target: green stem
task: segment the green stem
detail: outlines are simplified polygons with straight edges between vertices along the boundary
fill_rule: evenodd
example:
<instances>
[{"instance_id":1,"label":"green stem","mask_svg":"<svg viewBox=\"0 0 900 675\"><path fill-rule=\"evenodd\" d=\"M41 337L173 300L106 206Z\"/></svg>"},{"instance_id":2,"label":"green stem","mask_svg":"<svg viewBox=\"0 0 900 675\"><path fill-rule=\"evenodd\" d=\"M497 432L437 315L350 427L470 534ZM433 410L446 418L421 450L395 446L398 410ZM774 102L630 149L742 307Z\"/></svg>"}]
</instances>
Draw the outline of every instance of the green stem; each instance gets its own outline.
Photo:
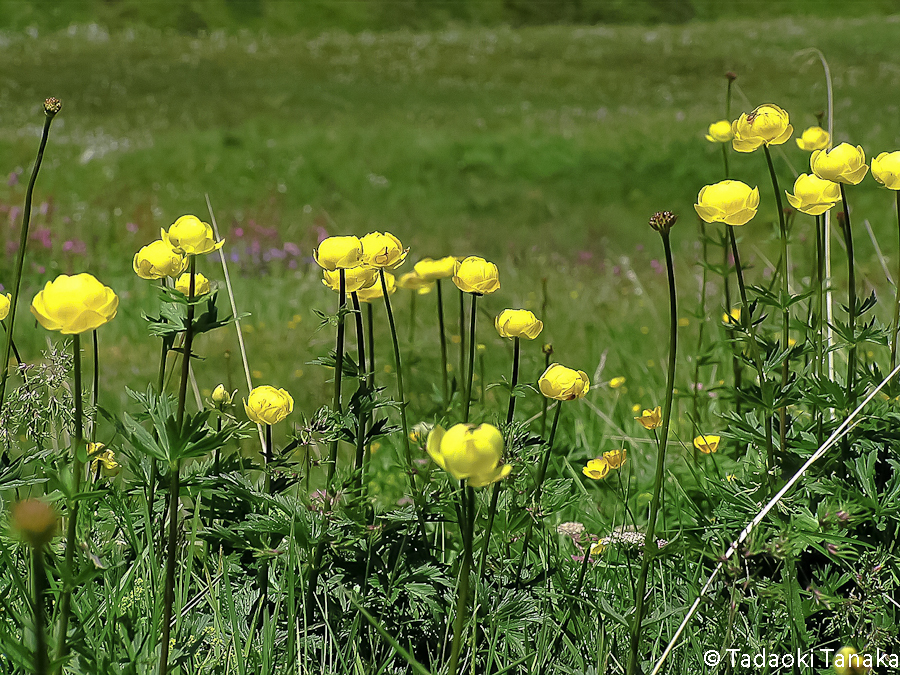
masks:
<instances>
[{"instance_id":1,"label":"green stem","mask_svg":"<svg viewBox=\"0 0 900 675\"><path fill-rule=\"evenodd\" d=\"M630 655L627 675L633 675L638 667L638 654L645 608L644 603L649 569L653 559L658 551L656 540L656 526L664 478L667 442L673 399L677 344L677 311L674 269L669 233L664 229L661 233L666 258L670 305L670 334L666 400L659 440L653 493L649 517L644 542L642 562L636 590L636 606L631 635Z\"/></svg>"},{"instance_id":2,"label":"green stem","mask_svg":"<svg viewBox=\"0 0 900 675\"><path fill-rule=\"evenodd\" d=\"M92 330L92 341L93 353L92 402L93 414L94 416L92 420L90 437L92 442L96 440L97 430L96 432L97 420L97 409L99 394L99 347L97 329Z\"/></svg>"},{"instance_id":3,"label":"green stem","mask_svg":"<svg viewBox=\"0 0 900 675\"><path fill-rule=\"evenodd\" d=\"M441 279L436 279L436 290L438 321L441 356L442 382L442 390L445 410L449 405L449 388L447 362L447 349L445 329Z\"/></svg>"},{"instance_id":4,"label":"green stem","mask_svg":"<svg viewBox=\"0 0 900 675\"><path fill-rule=\"evenodd\" d=\"M262 556L258 562L257 582L260 589L258 609L260 622L259 626L261 627L265 610L268 604L268 590L269 572L268 557ZM265 467L264 490L267 495L271 496L273 493L270 466L273 460L273 448L272 425L267 424L265 428ZM273 542L270 542L270 546L274 546L274 533L272 536ZM265 508L266 512L268 512L268 507Z\"/></svg>"},{"instance_id":5,"label":"green stem","mask_svg":"<svg viewBox=\"0 0 900 675\"><path fill-rule=\"evenodd\" d=\"M342 267L339 271L339 292L338 317L334 382L334 389L332 409L338 414L342 414L342 406L341 395L345 332L344 327L344 311L346 304L346 272ZM339 442L337 438L330 443L330 459L328 469L326 487L327 491L331 490L332 483L336 470Z\"/></svg>"},{"instance_id":6,"label":"green stem","mask_svg":"<svg viewBox=\"0 0 900 675\"><path fill-rule=\"evenodd\" d=\"M462 564L460 574L460 584L457 596L456 613L454 622L453 641L451 647L449 670L449 675L456 675L458 668L459 657L463 641L463 630L468 610L468 599L470 587L470 572L473 560L473 537L474 525L473 512L471 508L467 508L466 499L461 499L462 504L460 510L464 518L460 525L464 530L462 534L464 548ZM469 486L461 487L459 492L466 491L470 507L474 502L474 490Z\"/></svg>"},{"instance_id":7,"label":"green stem","mask_svg":"<svg viewBox=\"0 0 900 675\"><path fill-rule=\"evenodd\" d=\"M708 261L707 252L707 240L705 222L700 220L701 251L703 262L701 277L700 305L697 347L694 358L693 390L692 394L693 408L692 434L695 438L698 434L699 414L699 382L700 356L703 352L703 336L705 324L706 310L705 306L706 298L707 274ZM697 451L694 447L694 463L698 461ZM731 308L726 308L727 313Z\"/></svg>"},{"instance_id":8,"label":"green stem","mask_svg":"<svg viewBox=\"0 0 900 675\"><path fill-rule=\"evenodd\" d=\"M408 341L408 345L413 345L415 341L416 317L416 302L418 291L413 288L410 292L410 325Z\"/></svg>"},{"instance_id":9,"label":"green stem","mask_svg":"<svg viewBox=\"0 0 900 675\"><path fill-rule=\"evenodd\" d=\"M897 360L897 347L898 329L900 329L900 253L898 253L898 266L896 282L896 293L894 305L894 314L890 332L891 350L890 373L895 369ZM898 234L900 234L900 190L895 192L897 206L898 224Z\"/></svg>"},{"instance_id":10,"label":"green stem","mask_svg":"<svg viewBox=\"0 0 900 675\"><path fill-rule=\"evenodd\" d=\"M475 332L476 316L476 301L478 293L471 293L471 304L470 323L469 328L470 332L469 337L469 352L467 378L466 380L463 422L468 423L469 419L470 407L472 395L472 386L474 370L474 366L476 342Z\"/></svg>"},{"instance_id":11,"label":"green stem","mask_svg":"<svg viewBox=\"0 0 900 675\"><path fill-rule=\"evenodd\" d=\"M844 213L843 225L848 259L848 304L849 314L848 327L850 335L850 343L848 355L847 388L848 408L852 410L856 407L855 383L856 375L857 348L856 343L856 298L855 265L850 214L846 195L845 184L839 183Z\"/></svg>"},{"instance_id":12,"label":"green stem","mask_svg":"<svg viewBox=\"0 0 900 675\"><path fill-rule=\"evenodd\" d=\"M152 527L156 489L159 478L159 467L157 459L150 457L151 470L148 488L148 510L150 517L151 527L148 528L147 536L149 545L153 544L152 538L153 531ZM167 338L161 338L161 351L157 377L157 383L156 390L157 394L161 399L164 390L167 360L167 356L169 349ZM159 280L163 289L167 287L166 278ZM157 440L157 432L154 427L153 433L154 439Z\"/></svg>"},{"instance_id":13,"label":"green stem","mask_svg":"<svg viewBox=\"0 0 900 675\"><path fill-rule=\"evenodd\" d=\"M32 546L31 554L34 601L33 611L35 638L35 645L34 666L36 675L46 675L49 671L49 656L45 630L44 599L46 580L46 575L43 563L43 546Z\"/></svg>"},{"instance_id":14,"label":"green stem","mask_svg":"<svg viewBox=\"0 0 900 675\"><path fill-rule=\"evenodd\" d=\"M374 391L375 379L375 352L374 333L373 308L371 303L366 303L367 322L366 320L368 348L368 367L366 383L370 391ZM365 452L363 463L363 479L365 484L368 472L370 456L371 452ZM366 428L370 428L372 423L372 414L370 411L366 416Z\"/></svg>"},{"instance_id":15,"label":"green stem","mask_svg":"<svg viewBox=\"0 0 900 675\"><path fill-rule=\"evenodd\" d=\"M357 343L359 367L361 375L360 386L364 386L364 382L368 375L366 368L366 359L365 336L361 307L357 292L352 292L351 297L354 313L357 338ZM358 410L356 454L354 465L354 471L361 472L364 457L365 443L365 416Z\"/></svg>"},{"instance_id":16,"label":"green stem","mask_svg":"<svg viewBox=\"0 0 900 675\"><path fill-rule=\"evenodd\" d=\"M543 437L546 431L546 423L549 400L547 397L542 397L541 425L540 426L540 436ZM545 352L545 358L544 373L549 368L551 357L550 349Z\"/></svg>"},{"instance_id":17,"label":"green stem","mask_svg":"<svg viewBox=\"0 0 900 675\"><path fill-rule=\"evenodd\" d=\"M45 106L45 119L37 155L26 191L22 224L14 271L7 330L3 351L3 360L0 366L0 411L2 411L5 401L6 387L9 371L8 366L12 347L13 335L17 306L19 299L26 247L27 246L34 188L49 135L50 126L56 113L49 112Z\"/></svg>"},{"instance_id":18,"label":"green stem","mask_svg":"<svg viewBox=\"0 0 900 675\"><path fill-rule=\"evenodd\" d=\"M68 501L69 516L67 526L65 560L64 567L68 578L64 580L61 599L57 633L56 660L60 663L56 672L61 673L63 664L68 652L67 636L71 610L72 586L76 577L75 570L75 558L77 531L77 522L80 502L76 498L79 494L83 465L79 458L83 441L83 414L80 334L73 335L74 413L73 468L72 496Z\"/></svg>"},{"instance_id":19,"label":"green stem","mask_svg":"<svg viewBox=\"0 0 900 675\"><path fill-rule=\"evenodd\" d=\"M536 510L540 512L540 500L542 492L542 486L548 468L561 411L561 400L557 405L553 420L545 454L539 469L534 492L531 500ZM518 589L520 585L522 572L530 545L535 519L540 514L536 513L529 520L524 539L522 552L517 569L514 588Z\"/></svg>"},{"instance_id":20,"label":"green stem","mask_svg":"<svg viewBox=\"0 0 900 675\"><path fill-rule=\"evenodd\" d=\"M822 216L815 216L816 220L816 282L817 280L815 330L816 358L815 372L820 381L823 375L824 345L823 332L824 328L823 311L825 251L825 244L824 225ZM818 445L822 445L823 435L823 412L816 401L814 413L817 424L817 433ZM900 281L898 281L898 289L900 289Z\"/></svg>"},{"instance_id":21,"label":"green stem","mask_svg":"<svg viewBox=\"0 0 900 675\"><path fill-rule=\"evenodd\" d=\"M466 370L465 364L466 348L466 335L465 312L465 306L464 301L465 293L459 289L459 322L460 338L459 361L459 370L460 378L464 377ZM460 383L464 388L464 383L461 378Z\"/></svg>"}]
</instances>

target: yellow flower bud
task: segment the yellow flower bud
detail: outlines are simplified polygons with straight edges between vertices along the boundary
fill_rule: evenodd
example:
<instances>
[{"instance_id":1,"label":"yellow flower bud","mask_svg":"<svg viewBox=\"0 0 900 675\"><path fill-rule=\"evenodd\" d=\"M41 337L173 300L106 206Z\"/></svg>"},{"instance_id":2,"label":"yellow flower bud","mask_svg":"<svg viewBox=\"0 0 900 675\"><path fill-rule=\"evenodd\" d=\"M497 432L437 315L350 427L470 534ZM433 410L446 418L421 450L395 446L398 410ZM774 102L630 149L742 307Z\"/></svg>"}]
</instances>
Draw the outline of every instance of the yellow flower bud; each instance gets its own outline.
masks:
<instances>
[{"instance_id":1,"label":"yellow flower bud","mask_svg":"<svg viewBox=\"0 0 900 675\"><path fill-rule=\"evenodd\" d=\"M4 320L8 315L10 310L11 304L11 293L4 294L0 294L0 321Z\"/></svg>"},{"instance_id":2,"label":"yellow flower bud","mask_svg":"<svg viewBox=\"0 0 900 675\"><path fill-rule=\"evenodd\" d=\"M211 399L215 406L221 410L228 406L232 405L237 390L231 393L226 390L223 384L218 384L212 392Z\"/></svg>"},{"instance_id":3,"label":"yellow flower bud","mask_svg":"<svg viewBox=\"0 0 900 675\"><path fill-rule=\"evenodd\" d=\"M324 239L314 251L313 256L317 264L325 270L333 271L337 269L351 269L360 265L362 257L362 246L359 238L352 236L335 236Z\"/></svg>"},{"instance_id":4,"label":"yellow flower bud","mask_svg":"<svg viewBox=\"0 0 900 675\"><path fill-rule=\"evenodd\" d=\"M756 215L759 203L759 192L757 187L751 188L742 182L733 180L725 180L702 188L698 196L698 202L694 206L699 216L706 222L721 222L734 226L744 225Z\"/></svg>"},{"instance_id":5,"label":"yellow flower bud","mask_svg":"<svg viewBox=\"0 0 900 675\"><path fill-rule=\"evenodd\" d=\"M433 460L442 468L458 480L467 479L470 487L482 487L506 477L511 472L511 464L499 465L504 447L504 440L498 428L488 424L475 425L469 424L457 424L446 431L438 425L428 435L426 450Z\"/></svg>"},{"instance_id":6,"label":"yellow flower bud","mask_svg":"<svg viewBox=\"0 0 900 675\"><path fill-rule=\"evenodd\" d=\"M611 466L605 458L597 458L588 461L587 465L582 470L583 474L591 479L598 480L605 478L608 474L611 468Z\"/></svg>"},{"instance_id":7,"label":"yellow flower bud","mask_svg":"<svg viewBox=\"0 0 900 675\"><path fill-rule=\"evenodd\" d=\"M244 407L249 419L257 424L273 425L285 419L293 410L293 400L289 393L283 389L277 389L269 385L263 385L252 389L248 398L244 400Z\"/></svg>"},{"instance_id":8,"label":"yellow flower bud","mask_svg":"<svg viewBox=\"0 0 900 675\"><path fill-rule=\"evenodd\" d=\"M770 104L760 105L750 113L745 113L732 123L733 140L732 144L735 151L747 153L752 152L764 145L779 145L785 143L793 133L793 128L790 124L788 113L776 105Z\"/></svg>"},{"instance_id":9,"label":"yellow flower bud","mask_svg":"<svg viewBox=\"0 0 900 675\"><path fill-rule=\"evenodd\" d=\"M603 456L611 469L617 469L624 465L626 461L626 449L619 449L606 452L604 452Z\"/></svg>"},{"instance_id":10,"label":"yellow flower bud","mask_svg":"<svg viewBox=\"0 0 900 675\"><path fill-rule=\"evenodd\" d=\"M118 305L118 298L112 290L102 284L90 274L83 273L74 276L60 275L53 282L48 282L32 301L31 312L45 329L59 331L63 334L78 334L98 328L115 317Z\"/></svg>"},{"instance_id":11,"label":"yellow flower bud","mask_svg":"<svg viewBox=\"0 0 900 675\"><path fill-rule=\"evenodd\" d=\"M525 338L533 340L542 332L543 326L542 321L538 320L532 312L527 310L504 309L495 319L495 327L501 337L508 338Z\"/></svg>"},{"instance_id":12,"label":"yellow flower bud","mask_svg":"<svg viewBox=\"0 0 900 675\"><path fill-rule=\"evenodd\" d=\"M460 263L452 279L455 285L462 291L481 295L493 293L500 288L499 273L496 265L482 258L474 256L469 256Z\"/></svg>"},{"instance_id":13,"label":"yellow flower bud","mask_svg":"<svg viewBox=\"0 0 900 675\"><path fill-rule=\"evenodd\" d=\"M166 233L165 229L161 232L163 240L179 253L198 255L206 254L219 249L224 245L224 240L216 242L212 228L209 224L201 221L194 215L185 215L176 220Z\"/></svg>"},{"instance_id":14,"label":"yellow flower bud","mask_svg":"<svg viewBox=\"0 0 900 675\"><path fill-rule=\"evenodd\" d=\"M345 280L345 292L349 293L356 292L367 289L379 284L378 271L376 268L364 265L359 266L344 270ZM323 271L323 284L335 292L340 292L340 270L326 270Z\"/></svg>"},{"instance_id":15,"label":"yellow flower bud","mask_svg":"<svg viewBox=\"0 0 900 675\"><path fill-rule=\"evenodd\" d=\"M453 256L449 256L436 260L429 258L425 258L416 263L413 270L422 278L431 281L444 278L448 278L454 275L460 262Z\"/></svg>"},{"instance_id":16,"label":"yellow flower bud","mask_svg":"<svg viewBox=\"0 0 900 675\"><path fill-rule=\"evenodd\" d=\"M868 170L868 165L865 164L865 154L861 146L852 146L847 143L843 143L831 149L813 152L810 159L810 166L815 175L822 179L840 183L856 185L861 182Z\"/></svg>"},{"instance_id":17,"label":"yellow flower bud","mask_svg":"<svg viewBox=\"0 0 900 675\"><path fill-rule=\"evenodd\" d=\"M141 248L135 255L133 261L133 269L138 276L144 279L150 280L168 277L175 278L187 269L188 261L183 254L174 250L169 243L161 239Z\"/></svg>"},{"instance_id":18,"label":"yellow flower bud","mask_svg":"<svg viewBox=\"0 0 900 675\"><path fill-rule=\"evenodd\" d=\"M802 133L800 138L795 139L799 149L811 152L817 150L822 150L827 148L830 143L830 134L825 130L818 126L813 126L808 128Z\"/></svg>"},{"instance_id":19,"label":"yellow flower bud","mask_svg":"<svg viewBox=\"0 0 900 675\"><path fill-rule=\"evenodd\" d=\"M363 262L374 267L389 269L394 269L402 264L405 259L409 249L404 250L399 239L389 232L372 232L361 238L363 252L362 257Z\"/></svg>"},{"instance_id":20,"label":"yellow flower bud","mask_svg":"<svg viewBox=\"0 0 900 675\"><path fill-rule=\"evenodd\" d=\"M396 283L399 288L410 290L414 290L421 295L430 293L434 282L423 278L414 271L400 276Z\"/></svg>"},{"instance_id":21,"label":"yellow flower bud","mask_svg":"<svg viewBox=\"0 0 900 675\"><path fill-rule=\"evenodd\" d=\"M705 454L716 453L720 441L720 437L716 435L701 435L694 438L693 443L695 447L701 452Z\"/></svg>"},{"instance_id":22,"label":"yellow flower bud","mask_svg":"<svg viewBox=\"0 0 900 675\"><path fill-rule=\"evenodd\" d=\"M625 384L626 378L621 376L617 376L610 379L609 384L610 388L615 389L619 388Z\"/></svg>"},{"instance_id":23,"label":"yellow flower bud","mask_svg":"<svg viewBox=\"0 0 900 675\"><path fill-rule=\"evenodd\" d=\"M706 140L713 142L723 143L731 141L733 137L732 124L727 120L720 120L709 125Z\"/></svg>"},{"instance_id":24,"label":"yellow flower bud","mask_svg":"<svg viewBox=\"0 0 900 675\"><path fill-rule=\"evenodd\" d=\"M49 504L43 501L35 499L26 499L13 505L11 512L12 525L32 547L39 547L50 542L57 530L59 518L54 508Z\"/></svg>"},{"instance_id":25,"label":"yellow flower bud","mask_svg":"<svg viewBox=\"0 0 900 675\"><path fill-rule=\"evenodd\" d=\"M562 401L566 401L584 397L588 393L590 386L589 378L585 372L568 368L557 363L552 363L538 380L540 392L546 397Z\"/></svg>"},{"instance_id":26,"label":"yellow flower bud","mask_svg":"<svg viewBox=\"0 0 900 675\"><path fill-rule=\"evenodd\" d=\"M791 206L801 212L810 215L820 215L834 206L841 199L840 188L838 184L831 181L822 179L813 174L801 174L796 180L794 186L794 194L786 193L787 199Z\"/></svg>"},{"instance_id":27,"label":"yellow flower bud","mask_svg":"<svg viewBox=\"0 0 900 675\"><path fill-rule=\"evenodd\" d=\"M195 273L194 278L194 297L196 297L210 293L210 282L202 273ZM188 296L190 288L190 273L184 273L175 281L175 289Z\"/></svg>"},{"instance_id":28,"label":"yellow flower bud","mask_svg":"<svg viewBox=\"0 0 900 675\"><path fill-rule=\"evenodd\" d=\"M650 430L658 428L662 425L661 416L661 406L658 406L652 410L648 409L643 409L641 416L633 418L637 421L646 429Z\"/></svg>"},{"instance_id":29,"label":"yellow flower bud","mask_svg":"<svg viewBox=\"0 0 900 675\"><path fill-rule=\"evenodd\" d=\"M383 291L380 278L370 287L357 291L357 295L360 302L371 302L383 297ZM389 295L393 295L397 289L395 276L389 272L385 272L385 283L387 287Z\"/></svg>"},{"instance_id":30,"label":"yellow flower bud","mask_svg":"<svg viewBox=\"0 0 900 675\"><path fill-rule=\"evenodd\" d=\"M873 177L880 183L891 190L900 190L900 151L889 152L881 152L872 162L871 167Z\"/></svg>"}]
</instances>

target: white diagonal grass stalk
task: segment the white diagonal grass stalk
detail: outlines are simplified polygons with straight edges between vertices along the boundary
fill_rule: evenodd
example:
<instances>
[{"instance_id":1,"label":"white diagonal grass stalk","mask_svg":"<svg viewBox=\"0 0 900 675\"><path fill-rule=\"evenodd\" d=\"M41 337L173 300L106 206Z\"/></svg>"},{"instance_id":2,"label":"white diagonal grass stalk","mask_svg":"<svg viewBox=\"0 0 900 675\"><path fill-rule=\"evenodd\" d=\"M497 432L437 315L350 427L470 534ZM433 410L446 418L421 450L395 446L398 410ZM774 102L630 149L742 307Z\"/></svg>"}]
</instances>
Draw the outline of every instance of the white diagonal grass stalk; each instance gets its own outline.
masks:
<instances>
[{"instance_id":1,"label":"white diagonal grass stalk","mask_svg":"<svg viewBox=\"0 0 900 675\"><path fill-rule=\"evenodd\" d=\"M736 540L732 542L699 593L679 627L652 670L650 675L656 675L660 670L662 665L677 642L681 634L696 611L701 601L724 565L746 539L752 531L791 489L803 475L809 467L819 459L849 431L851 423L861 411L874 397L900 370L899 364L882 381L856 408L818 449L814 452L794 475L772 498L741 532Z\"/></svg>"}]
</instances>

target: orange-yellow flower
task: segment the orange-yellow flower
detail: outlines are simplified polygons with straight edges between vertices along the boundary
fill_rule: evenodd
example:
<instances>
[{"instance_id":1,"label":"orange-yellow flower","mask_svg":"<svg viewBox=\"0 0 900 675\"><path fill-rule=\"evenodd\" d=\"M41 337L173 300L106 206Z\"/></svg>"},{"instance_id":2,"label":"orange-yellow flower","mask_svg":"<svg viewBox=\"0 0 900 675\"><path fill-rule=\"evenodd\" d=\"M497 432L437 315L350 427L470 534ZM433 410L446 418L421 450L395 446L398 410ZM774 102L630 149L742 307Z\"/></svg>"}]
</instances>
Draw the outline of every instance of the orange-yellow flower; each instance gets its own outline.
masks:
<instances>
[{"instance_id":1,"label":"orange-yellow flower","mask_svg":"<svg viewBox=\"0 0 900 675\"><path fill-rule=\"evenodd\" d=\"M633 418L640 423L645 429L652 430L660 427L662 423L661 418L661 406L658 406L653 409L644 409L639 417Z\"/></svg>"},{"instance_id":2,"label":"orange-yellow flower","mask_svg":"<svg viewBox=\"0 0 900 675\"><path fill-rule=\"evenodd\" d=\"M606 461L611 469L617 469L624 465L626 461L626 449L618 449L615 450L604 452L603 457Z\"/></svg>"}]
</instances>

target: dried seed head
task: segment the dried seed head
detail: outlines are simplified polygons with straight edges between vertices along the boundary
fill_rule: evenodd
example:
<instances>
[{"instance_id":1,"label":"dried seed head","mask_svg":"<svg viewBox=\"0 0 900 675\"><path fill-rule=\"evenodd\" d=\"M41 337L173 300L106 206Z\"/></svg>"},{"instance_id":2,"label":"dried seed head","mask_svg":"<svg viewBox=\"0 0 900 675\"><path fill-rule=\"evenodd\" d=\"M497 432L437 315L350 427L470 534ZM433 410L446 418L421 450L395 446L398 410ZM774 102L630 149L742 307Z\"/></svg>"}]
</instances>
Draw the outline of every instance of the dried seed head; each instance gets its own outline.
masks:
<instances>
[{"instance_id":1,"label":"dried seed head","mask_svg":"<svg viewBox=\"0 0 900 675\"><path fill-rule=\"evenodd\" d=\"M35 499L26 499L15 504L11 511L13 526L31 546L38 547L48 544L56 532L59 519L55 509L49 504L43 501Z\"/></svg>"},{"instance_id":2,"label":"dried seed head","mask_svg":"<svg viewBox=\"0 0 900 675\"><path fill-rule=\"evenodd\" d=\"M677 216L673 213L669 211L660 211L662 212L657 212L650 218L649 223L654 230L666 235L677 220Z\"/></svg>"},{"instance_id":3,"label":"dried seed head","mask_svg":"<svg viewBox=\"0 0 900 675\"><path fill-rule=\"evenodd\" d=\"M44 111L47 116L52 117L56 115L61 109L61 102L58 98L50 97L45 100L44 105Z\"/></svg>"},{"instance_id":4,"label":"dried seed head","mask_svg":"<svg viewBox=\"0 0 900 675\"><path fill-rule=\"evenodd\" d=\"M733 81L737 79L737 74L732 71L729 71L725 73L726 77L729 81Z\"/></svg>"}]
</instances>

